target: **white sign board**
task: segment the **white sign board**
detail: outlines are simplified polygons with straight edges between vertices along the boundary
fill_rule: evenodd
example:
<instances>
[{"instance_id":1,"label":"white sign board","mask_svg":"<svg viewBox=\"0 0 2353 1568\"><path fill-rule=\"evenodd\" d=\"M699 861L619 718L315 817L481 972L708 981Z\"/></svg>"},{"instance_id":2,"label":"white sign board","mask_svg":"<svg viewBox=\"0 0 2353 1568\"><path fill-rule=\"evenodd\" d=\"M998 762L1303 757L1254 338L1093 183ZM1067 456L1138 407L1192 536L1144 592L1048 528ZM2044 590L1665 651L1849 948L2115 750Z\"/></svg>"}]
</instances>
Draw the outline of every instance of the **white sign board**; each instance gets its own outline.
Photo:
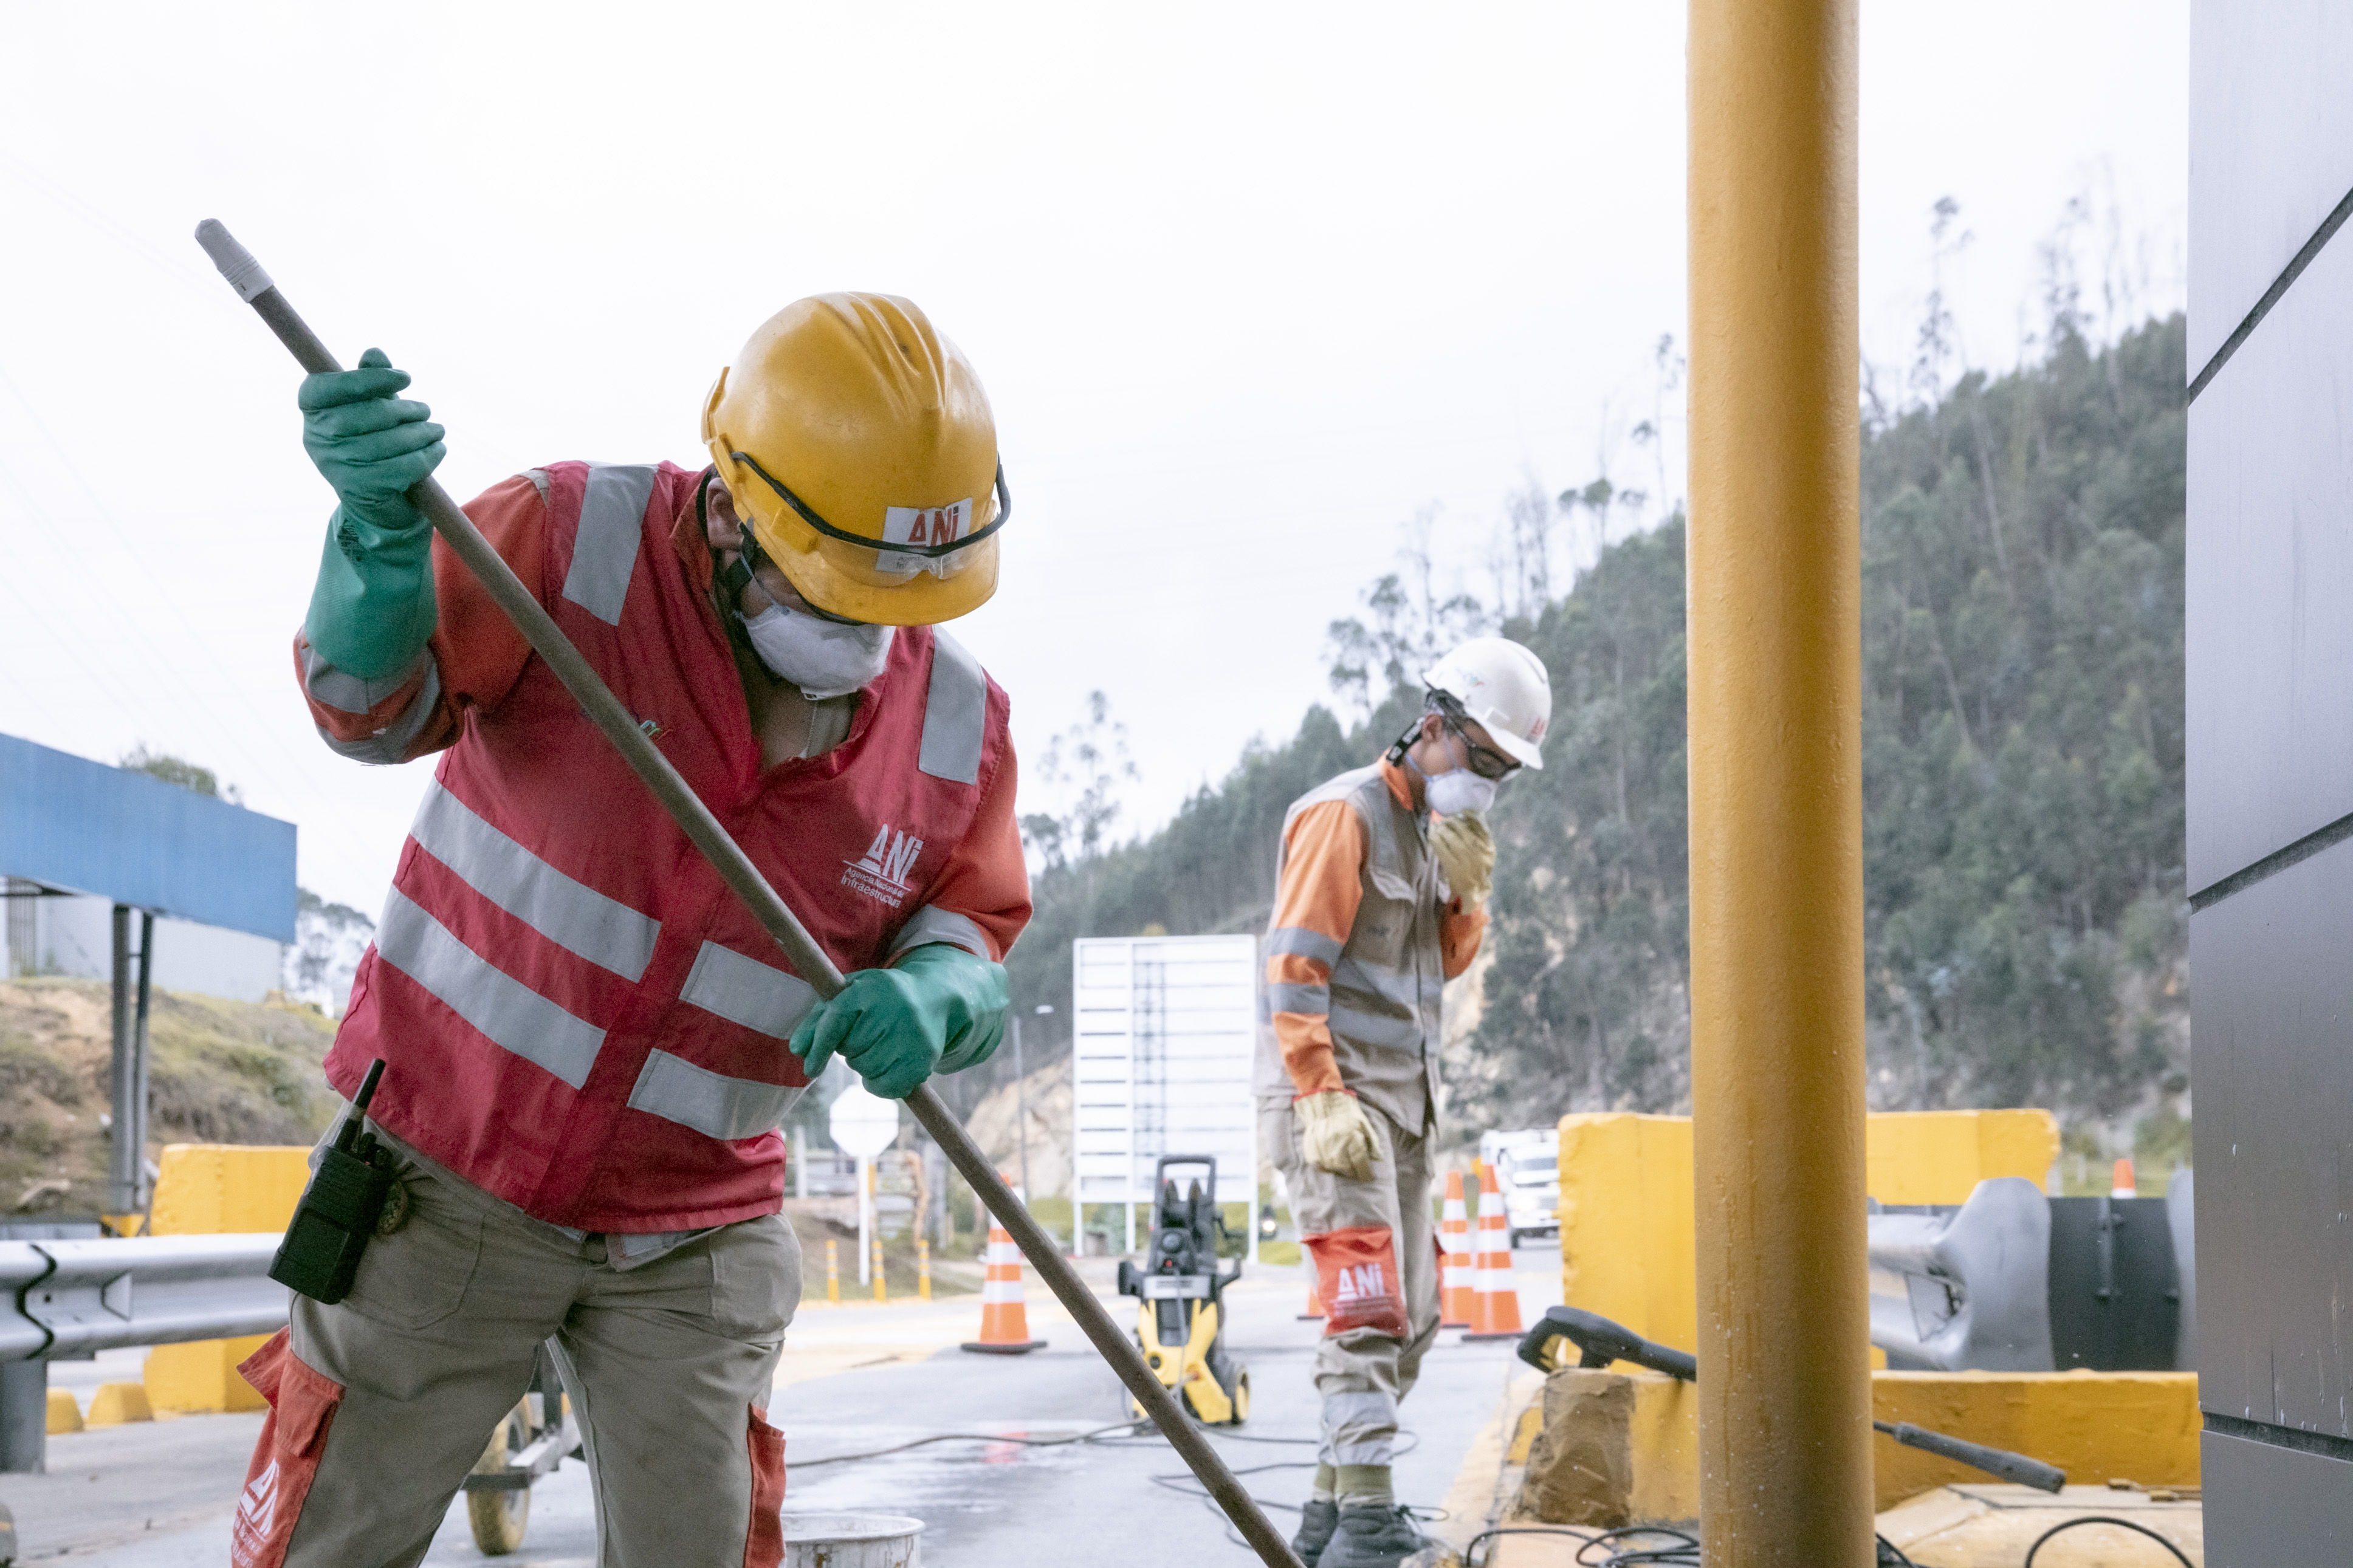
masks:
<instances>
[{"instance_id":1,"label":"white sign board","mask_svg":"<svg viewBox=\"0 0 2353 1568\"><path fill-rule=\"evenodd\" d=\"M1074 1163L1079 1203L1134 1205L1152 1202L1155 1163L1164 1154L1208 1154L1218 1160L1218 1203L1244 1205L1255 1219L1259 1160L1250 1079L1255 1042L1259 959L1255 934L1080 940L1073 942Z\"/></svg>"},{"instance_id":2,"label":"white sign board","mask_svg":"<svg viewBox=\"0 0 2353 1568\"><path fill-rule=\"evenodd\" d=\"M897 1137L900 1128L898 1102L874 1096L854 1079L836 1098L828 1110L828 1131L833 1142L844 1152L861 1159L871 1159L886 1150Z\"/></svg>"}]
</instances>

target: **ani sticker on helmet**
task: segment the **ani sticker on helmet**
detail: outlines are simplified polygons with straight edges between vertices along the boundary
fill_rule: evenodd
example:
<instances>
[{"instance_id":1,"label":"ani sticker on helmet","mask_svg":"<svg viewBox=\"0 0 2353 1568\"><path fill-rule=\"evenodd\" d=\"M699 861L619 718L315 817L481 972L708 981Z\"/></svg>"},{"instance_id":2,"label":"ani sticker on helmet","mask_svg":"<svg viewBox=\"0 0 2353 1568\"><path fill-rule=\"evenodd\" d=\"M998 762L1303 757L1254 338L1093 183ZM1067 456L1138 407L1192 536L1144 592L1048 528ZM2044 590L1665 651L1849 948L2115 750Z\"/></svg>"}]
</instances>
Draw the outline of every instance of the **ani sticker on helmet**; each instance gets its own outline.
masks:
<instances>
[{"instance_id":1,"label":"ani sticker on helmet","mask_svg":"<svg viewBox=\"0 0 2353 1568\"><path fill-rule=\"evenodd\" d=\"M883 537L888 542L934 546L953 542L965 537L971 530L973 500L969 498L951 505L927 508L886 507ZM886 551L878 552L876 569L885 572L927 572L936 577L946 578L959 564L955 554L933 557Z\"/></svg>"}]
</instances>

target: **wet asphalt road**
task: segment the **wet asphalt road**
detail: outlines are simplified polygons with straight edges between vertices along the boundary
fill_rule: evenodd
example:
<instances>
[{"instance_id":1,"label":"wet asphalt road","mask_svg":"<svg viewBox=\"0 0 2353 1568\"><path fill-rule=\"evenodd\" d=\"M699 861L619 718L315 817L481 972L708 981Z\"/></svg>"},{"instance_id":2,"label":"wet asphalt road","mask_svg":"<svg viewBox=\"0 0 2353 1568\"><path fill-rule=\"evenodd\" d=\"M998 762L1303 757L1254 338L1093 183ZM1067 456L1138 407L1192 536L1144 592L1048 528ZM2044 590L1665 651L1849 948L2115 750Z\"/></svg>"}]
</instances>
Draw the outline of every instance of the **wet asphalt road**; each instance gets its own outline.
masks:
<instances>
[{"instance_id":1,"label":"wet asphalt road","mask_svg":"<svg viewBox=\"0 0 2353 1568\"><path fill-rule=\"evenodd\" d=\"M1254 1562L1158 1436L1101 1432L1127 1419L1124 1393L1078 1331L1033 1282L1030 1329L1049 1348L1010 1359L962 1353L954 1346L976 1331L978 1309L971 1297L932 1303L806 1308L790 1338L770 1415L787 1434L788 1510L846 1510L903 1512L925 1521L923 1561L931 1568L1031 1568L1115 1563L1124 1567ZM209 1568L226 1560L230 1508L259 1417L197 1417L53 1439L49 1477L0 1479L0 1495L18 1510L26 1562L59 1559L125 1568ZM1253 1418L1240 1429L1212 1429L1212 1441L1288 1534L1313 1468L1315 1400L1308 1376L1318 1324L1296 1320L1303 1294L1295 1270L1261 1268L1229 1292L1229 1343L1253 1375ZM1403 1412L1411 1448L1397 1464L1400 1499L1436 1506L1445 1496L1474 1435L1493 1412L1515 1362L1508 1343L1466 1344L1445 1331ZM533 1488L530 1526L522 1550L496 1560L479 1553L457 1503L427 1561L435 1566L499 1563L517 1568L589 1568L595 1562L595 1523L586 1466L571 1461ZM1557 1252L1529 1249L1519 1257L1524 1313L1558 1299ZM944 1433L975 1433L989 1440L948 1442L841 1464L821 1463ZM1075 1438L1093 1432L1095 1440L1033 1447L1011 1438ZM1112 1300L1114 1321L1132 1322L1134 1303Z\"/></svg>"}]
</instances>

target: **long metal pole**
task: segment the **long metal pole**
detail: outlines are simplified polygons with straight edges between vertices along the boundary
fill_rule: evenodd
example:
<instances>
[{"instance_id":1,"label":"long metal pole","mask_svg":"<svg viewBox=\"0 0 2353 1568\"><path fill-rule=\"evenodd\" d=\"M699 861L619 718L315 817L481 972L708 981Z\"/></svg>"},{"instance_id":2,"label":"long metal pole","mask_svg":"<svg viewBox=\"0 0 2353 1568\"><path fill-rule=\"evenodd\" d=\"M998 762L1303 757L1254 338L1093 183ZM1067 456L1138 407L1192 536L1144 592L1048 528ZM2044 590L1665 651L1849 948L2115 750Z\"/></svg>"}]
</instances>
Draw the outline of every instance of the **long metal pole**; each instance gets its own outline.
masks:
<instances>
[{"instance_id":1,"label":"long metal pole","mask_svg":"<svg viewBox=\"0 0 2353 1568\"><path fill-rule=\"evenodd\" d=\"M1022 1047L1021 1021L1017 1010L1009 1019L1014 1055L1017 1097L1017 1133L1021 1200L1026 1204L1030 1195L1029 1176L1027 1152L1026 1079Z\"/></svg>"},{"instance_id":2,"label":"long metal pole","mask_svg":"<svg viewBox=\"0 0 2353 1568\"><path fill-rule=\"evenodd\" d=\"M538 601L436 480L428 478L408 492L410 498L696 847L783 950L796 974L830 999L845 984L833 962L563 633ZM944 1152L1251 1547L1271 1568L1301 1568L1285 1541L1143 1360L1141 1354L987 1162L931 1086L923 1083L905 1101L920 1123ZM215 219L199 224L196 237L226 278L309 373L332 373L342 368L248 251Z\"/></svg>"},{"instance_id":3,"label":"long metal pole","mask_svg":"<svg viewBox=\"0 0 2353 1568\"><path fill-rule=\"evenodd\" d=\"M149 1138L151 1100L151 1053L149 1027L155 917L152 911L140 911L140 931L134 1016L132 1036L133 1055L132 1173L132 1209L146 1209L151 1196L144 1150Z\"/></svg>"},{"instance_id":4,"label":"long metal pole","mask_svg":"<svg viewBox=\"0 0 2353 1568\"><path fill-rule=\"evenodd\" d=\"M1691 362L1688 632L1693 1045L1702 1529L1708 1568L1859 1568L1873 1561L1863 1171L1863 973L1861 838L1856 203L1857 0L1692 0L1689 34Z\"/></svg>"},{"instance_id":5,"label":"long metal pole","mask_svg":"<svg viewBox=\"0 0 2353 1568\"><path fill-rule=\"evenodd\" d=\"M137 1209L138 1159L143 1150L137 1141L136 1114L137 1079L133 1024L130 907L117 903L111 910L111 998L109 1210L119 1218Z\"/></svg>"}]
</instances>

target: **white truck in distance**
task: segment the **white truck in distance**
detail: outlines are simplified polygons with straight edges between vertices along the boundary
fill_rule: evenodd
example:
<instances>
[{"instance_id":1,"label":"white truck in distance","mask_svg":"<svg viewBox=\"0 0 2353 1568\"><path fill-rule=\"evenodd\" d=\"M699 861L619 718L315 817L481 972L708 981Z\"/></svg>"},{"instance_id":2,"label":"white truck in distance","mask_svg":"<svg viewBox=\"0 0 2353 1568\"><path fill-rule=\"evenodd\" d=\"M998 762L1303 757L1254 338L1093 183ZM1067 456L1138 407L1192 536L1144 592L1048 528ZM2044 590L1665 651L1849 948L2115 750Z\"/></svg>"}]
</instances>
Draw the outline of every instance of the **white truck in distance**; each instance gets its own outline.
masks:
<instances>
[{"instance_id":1,"label":"white truck in distance","mask_svg":"<svg viewBox=\"0 0 2353 1568\"><path fill-rule=\"evenodd\" d=\"M1558 1237L1558 1135L1556 1128L1488 1131L1482 1134L1479 1157L1493 1166L1505 1207L1511 1242L1516 1247L1525 1238L1538 1236Z\"/></svg>"}]
</instances>

